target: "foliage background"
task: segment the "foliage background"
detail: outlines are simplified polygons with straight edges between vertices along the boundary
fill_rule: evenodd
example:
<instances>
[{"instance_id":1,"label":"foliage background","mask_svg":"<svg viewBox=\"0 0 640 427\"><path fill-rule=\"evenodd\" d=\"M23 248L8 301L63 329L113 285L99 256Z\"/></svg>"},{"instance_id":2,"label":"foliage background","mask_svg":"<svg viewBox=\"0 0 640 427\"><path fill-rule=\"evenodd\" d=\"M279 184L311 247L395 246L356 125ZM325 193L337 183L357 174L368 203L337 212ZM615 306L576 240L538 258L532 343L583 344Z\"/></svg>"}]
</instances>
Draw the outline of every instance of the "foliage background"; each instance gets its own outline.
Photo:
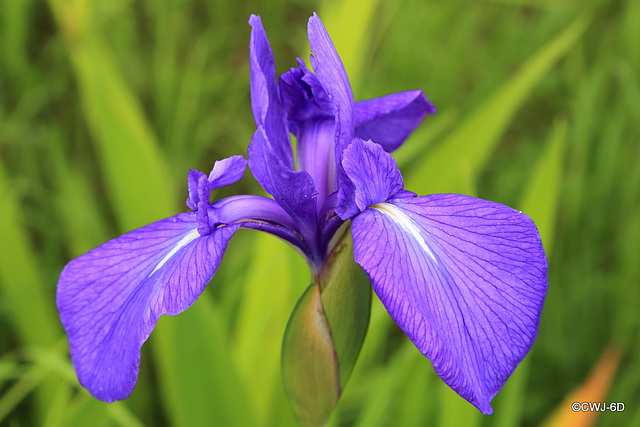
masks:
<instances>
[{"instance_id":1,"label":"foliage background","mask_svg":"<svg viewBox=\"0 0 640 427\"><path fill-rule=\"evenodd\" d=\"M279 74L295 65L294 56L307 56L306 20L314 9L322 16L348 69L357 100L421 87L439 109L396 154L408 188L419 193L461 192L508 204L531 215L540 228L550 261L550 286L535 347L494 401L495 415L486 418L442 384L426 361L391 321L375 297L371 326L357 366L330 425L440 425L497 426L553 424L552 413L574 417L564 399L584 382L607 347L620 356L610 389L604 380L595 388L601 401L625 403L625 411L591 418L598 425L640 425L640 315L640 212L640 25L640 2L616 0L502 0L284 1L165 0L161 1L9 0L0 2L0 366L0 424L61 426L108 425L295 425L281 387L279 347L289 313L309 279L305 264L282 242L244 230L235 237L215 278L195 306L176 318L163 317L143 349L140 381L129 400L109 405L94 400L77 384L55 309L55 283L66 261L125 231L185 210L187 168L209 170L216 159L245 152L254 128L250 107L248 69L249 14L261 14L274 50ZM215 195L261 191L249 173L243 181Z\"/></svg>"}]
</instances>

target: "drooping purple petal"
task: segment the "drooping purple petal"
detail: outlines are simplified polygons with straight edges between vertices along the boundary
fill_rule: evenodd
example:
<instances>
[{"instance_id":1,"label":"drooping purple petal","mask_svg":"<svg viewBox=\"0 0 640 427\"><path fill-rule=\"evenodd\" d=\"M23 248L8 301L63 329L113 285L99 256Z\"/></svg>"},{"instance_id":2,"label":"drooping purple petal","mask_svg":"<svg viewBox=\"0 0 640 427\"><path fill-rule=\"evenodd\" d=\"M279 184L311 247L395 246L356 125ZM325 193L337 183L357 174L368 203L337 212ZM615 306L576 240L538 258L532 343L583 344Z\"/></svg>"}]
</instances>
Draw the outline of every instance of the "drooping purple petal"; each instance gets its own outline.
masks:
<instances>
[{"instance_id":1,"label":"drooping purple petal","mask_svg":"<svg viewBox=\"0 0 640 427\"><path fill-rule=\"evenodd\" d=\"M276 82L276 74L274 58L266 34L259 16L251 15L249 23L252 27L250 46L250 72L252 108L256 125L264 127L270 141L270 146L288 169L294 169L292 148L286 124L286 114L281 102Z\"/></svg>"},{"instance_id":2,"label":"drooping purple petal","mask_svg":"<svg viewBox=\"0 0 640 427\"><path fill-rule=\"evenodd\" d=\"M411 199L393 199L389 202L374 205L352 220L355 259L370 276L375 291L393 319L403 330L422 353L430 359L437 374L454 390L486 414L492 414L490 402L532 346L536 336L541 311L547 287L547 262L536 227L529 217L504 205L462 195L441 194Z\"/></svg>"},{"instance_id":3,"label":"drooping purple petal","mask_svg":"<svg viewBox=\"0 0 640 427\"><path fill-rule=\"evenodd\" d=\"M221 260L229 240L237 229L237 225L222 227L205 236L199 235L196 213L189 212L159 221L128 233L110 241L71 261L63 270L58 283L56 301L62 323L68 336L72 360L80 382L98 399L108 402L124 399L130 395L137 380L141 347L153 329L158 318L164 314L177 315L192 305L212 278Z\"/></svg>"},{"instance_id":4,"label":"drooping purple petal","mask_svg":"<svg viewBox=\"0 0 640 427\"><path fill-rule=\"evenodd\" d=\"M352 192L339 192L337 205L335 211L343 220L350 218L374 204L387 201L403 188L403 179L392 156L386 152L380 145L369 141L363 141L358 138L354 138L351 143L343 152L342 166L350 182L350 188L354 188Z\"/></svg>"},{"instance_id":5,"label":"drooping purple petal","mask_svg":"<svg viewBox=\"0 0 640 427\"><path fill-rule=\"evenodd\" d=\"M390 152L398 148L405 140L418 126L427 114L435 114L436 110L433 104L429 102L421 90L412 90L354 103L354 114L355 126L354 135L364 140L370 139L381 145L386 151Z\"/></svg>"},{"instance_id":6,"label":"drooping purple petal","mask_svg":"<svg viewBox=\"0 0 640 427\"><path fill-rule=\"evenodd\" d=\"M248 150L249 168L256 179L261 185L291 217L296 223L303 238L308 241L311 247L315 246L316 222L316 192L312 178L306 171L297 172L288 168L276 154L270 148L270 143L264 128L259 127L254 134Z\"/></svg>"},{"instance_id":7,"label":"drooping purple petal","mask_svg":"<svg viewBox=\"0 0 640 427\"><path fill-rule=\"evenodd\" d=\"M215 162L214 166L208 177L211 189L217 189L234 183L238 181L243 177L247 162L242 155L236 155Z\"/></svg>"}]
</instances>

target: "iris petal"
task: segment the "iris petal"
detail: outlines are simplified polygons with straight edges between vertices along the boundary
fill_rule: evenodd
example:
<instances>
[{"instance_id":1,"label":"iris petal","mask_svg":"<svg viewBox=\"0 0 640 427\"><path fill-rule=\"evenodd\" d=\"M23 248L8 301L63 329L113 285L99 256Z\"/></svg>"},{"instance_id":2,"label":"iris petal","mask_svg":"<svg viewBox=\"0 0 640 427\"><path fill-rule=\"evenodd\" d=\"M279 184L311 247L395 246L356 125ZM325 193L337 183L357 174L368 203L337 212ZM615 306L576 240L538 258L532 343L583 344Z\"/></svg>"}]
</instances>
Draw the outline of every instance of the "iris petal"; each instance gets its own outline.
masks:
<instances>
[{"instance_id":1,"label":"iris petal","mask_svg":"<svg viewBox=\"0 0 640 427\"><path fill-rule=\"evenodd\" d=\"M347 74L336 50L326 29L315 12L308 22L308 35L312 54L311 61L315 74L334 104L337 111L336 124L336 136L337 144L342 151L350 142L353 134L353 95Z\"/></svg>"},{"instance_id":2,"label":"iris petal","mask_svg":"<svg viewBox=\"0 0 640 427\"><path fill-rule=\"evenodd\" d=\"M282 75L279 81L279 87L283 105L286 111L290 131L298 138L299 136L299 129L305 121L312 120L321 121L327 119L333 119L335 112L335 108L325 89L317 78L306 66L302 60L298 58L299 66Z\"/></svg>"},{"instance_id":3,"label":"iris petal","mask_svg":"<svg viewBox=\"0 0 640 427\"><path fill-rule=\"evenodd\" d=\"M276 82L276 72L274 58L260 16L251 15L249 23L252 27L250 46L250 70L251 92L251 103L256 125L264 128L271 142L271 147L287 168L294 170L293 153L286 122L286 114L281 102Z\"/></svg>"},{"instance_id":4,"label":"iris petal","mask_svg":"<svg viewBox=\"0 0 640 427\"><path fill-rule=\"evenodd\" d=\"M315 74L329 96L335 107L335 144L336 180L339 192L346 192L345 197L351 196L351 191L348 187L348 180L342 167L342 152L350 143L353 137L354 127L353 107L354 103L352 91L347 74L328 33L318 16L314 13L308 23L308 35L312 54L311 61Z\"/></svg>"},{"instance_id":5,"label":"iris petal","mask_svg":"<svg viewBox=\"0 0 640 427\"><path fill-rule=\"evenodd\" d=\"M388 152L396 150L418 126L427 114L435 114L436 109L427 99L421 90L412 90L354 103L355 136L365 140L370 139L379 144Z\"/></svg>"},{"instance_id":6,"label":"iris petal","mask_svg":"<svg viewBox=\"0 0 640 427\"><path fill-rule=\"evenodd\" d=\"M80 382L98 399L108 402L127 398L133 390L138 374L141 347L155 326L157 319L164 314L177 315L193 304L213 276L218 267L229 240L237 229L237 225L222 227L203 237L199 234L196 213L189 212L156 222L118 237L71 261L62 272L58 283L56 301L62 322L68 336L72 360Z\"/></svg>"},{"instance_id":7,"label":"iris petal","mask_svg":"<svg viewBox=\"0 0 640 427\"><path fill-rule=\"evenodd\" d=\"M486 414L492 413L490 402L534 343L547 286L547 263L537 229L529 217L504 205L462 195L441 194L410 199L404 198L374 205L352 220L352 232L356 260L370 276L375 291L393 319L422 353L430 359L437 374L454 390Z\"/></svg>"},{"instance_id":8,"label":"iris petal","mask_svg":"<svg viewBox=\"0 0 640 427\"><path fill-rule=\"evenodd\" d=\"M338 203L335 211L343 219L351 218L375 203L384 202L393 196L403 188L403 178L392 156L385 152L381 145L368 141L363 141L355 137L343 154L342 167L348 177L349 186L343 185L342 190L349 189L349 191L342 191L338 193Z\"/></svg>"},{"instance_id":9,"label":"iris petal","mask_svg":"<svg viewBox=\"0 0 640 427\"><path fill-rule=\"evenodd\" d=\"M270 140L263 128L259 127L253 136L248 152L250 170L256 179L267 192L273 196L275 200L291 217L297 225L302 236L308 242L310 247L314 247L317 221L316 212L316 190L311 176L305 171L297 172L287 167L277 155L270 148Z\"/></svg>"},{"instance_id":10,"label":"iris petal","mask_svg":"<svg viewBox=\"0 0 640 427\"><path fill-rule=\"evenodd\" d=\"M241 155L236 155L215 162L214 166L208 177L211 189L217 189L234 183L238 181L243 177L247 162Z\"/></svg>"}]
</instances>

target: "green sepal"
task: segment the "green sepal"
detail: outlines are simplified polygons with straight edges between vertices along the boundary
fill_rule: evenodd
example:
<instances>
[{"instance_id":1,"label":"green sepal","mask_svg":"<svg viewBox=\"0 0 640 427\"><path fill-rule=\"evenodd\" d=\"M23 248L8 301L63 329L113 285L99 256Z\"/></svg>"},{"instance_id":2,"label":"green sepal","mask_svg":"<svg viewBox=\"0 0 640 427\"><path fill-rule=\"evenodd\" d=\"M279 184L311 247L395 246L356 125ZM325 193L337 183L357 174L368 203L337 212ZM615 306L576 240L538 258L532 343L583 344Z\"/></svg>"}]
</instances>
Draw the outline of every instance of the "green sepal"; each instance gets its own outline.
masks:
<instances>
[{"instance_id":1,"label":"green sepal","mask_svg":"<svg viewBox=\"0 0 640 427\"><path fill-rule=\"evenodd\" d=\"M353 244L348 224L337 239L320 272L312 277L312 282L295 306L285 331L282 350L282 372L285 391L298 421L304 426L319 426L325 424L336 405L354 367L365 337L369 322L371 303L371 286L367 276L359 265L355 263L353 255Z\"/></svg>"}]
</instances>

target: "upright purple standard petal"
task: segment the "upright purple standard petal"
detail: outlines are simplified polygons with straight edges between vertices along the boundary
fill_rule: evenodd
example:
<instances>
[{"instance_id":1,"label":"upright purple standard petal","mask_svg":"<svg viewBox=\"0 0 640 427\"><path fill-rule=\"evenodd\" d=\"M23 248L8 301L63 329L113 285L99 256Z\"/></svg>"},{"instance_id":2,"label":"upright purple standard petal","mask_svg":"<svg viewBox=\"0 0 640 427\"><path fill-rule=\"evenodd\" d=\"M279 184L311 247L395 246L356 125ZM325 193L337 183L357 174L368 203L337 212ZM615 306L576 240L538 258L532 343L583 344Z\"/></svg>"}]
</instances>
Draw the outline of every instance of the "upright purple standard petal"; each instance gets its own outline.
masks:
<instances>
[{"instance_id":1,"label":"upright purple standard petal","mask_svg":"<svg viewBox=\"0 0 640 427\"><path fill-rule=\"evenodd\" d=\"M348 145L353 134L353 96L349 80L341 60L324 26L315 12L308 22L308 35L312 54L311 61L315 74L334 104L337 113L336 122L336 139L343 150Z\"/></svg>"},{"instance_id":2,"label":"upright purple standard petal","mask_svg":"<svg viewBox=\"0 0 640 427\"><path fill-rule=\"evenodd\" d=\"M251 15L249 23L252 27L250 46L250 65L251 97L252 105L256 126L264 128L269 138L271 147L288 169L294 169L293 154L286 123L286 114L281 102L276 82L276 74L274 58L266 34L259 16Z\"/></svg>"},{"instance_id":3,"label":"upright purple standard petal","mask_svg":"<svg viewBox=\"0 0 640 427\"><path fill-rule=\"evenodd\" d=\"M412 90L354 103L355 130L354 135L364 140L370 139L379 144L388 152L395 151L405 140L418 126L427 114L435 114L436 110L432 103L428 101L424 94L421 90Z\"/></svg>"},{"instance_id":4,"label":"upright purple standard petal","mask_svg":"<svg viewBox=\"0 0 640 427\"><path fill-rule=\"evenodd\" d=\"M248 152L250 170L256 179L267 192L273 196L275 200L282 208L295 222L303 238L311 249L315 250L317 221L316 206L316 192L312 178L306 171L297 172L286 167L282 160L271 150L268 136L263 128L259 127L253 136Z\"/></svg>"},{"instance_id":5,"label":"upright purple standard petal","mask_svg":"<svg viewBox=\"0 0 640 427\"><path fill-rule=\"evenodd\" d=\"M467 196L442 194L410 199L393 199L389 202L375 204L352 220L352 230L356 260L370 276L375 291L391 316L423 354L430 359L437 374L454 390L486 414L492 414L490 402L534 343L547 286L547 262L536 227L529 217L506 206Z\"/></svg>"},{"instance_id":6,"label":"upright purple standard petal","mask_svg":"<svg viewBox=\"0 0 640 427\"><path fill-rule=\"evenodd\" d=\"M330 37L318 16L314 13L308 23L308 35L312 54L311 61L315 74L329 96L334 105L335 111L335 144L336 180L339 193L345 193L345 197L349 197L353 192L342 168L342 152L350 143L353 136L354 128L353 105L354 107L353 95L347 74Z\"/></svg>"},{"instance_id":7,"label":"upright purple standard petal","mask_svg":"<svg viewBox=\"0 0 640 427\"><path fill-rule=\"evenodd\" d=\"M72 360L80 382L98 399L109 402L126 398L132 391L138 376L141 345L145 342L160 316L164 314L176 315L190 307L201 293L216 271L229 240L237 229L237 225L221 227L206 236L198 234L198 221L193 211L159 221L128 233L110 241L71 261L62 272L58 283L56 301L62 323L68 335Z\"/></svg>"}]
</instances>

